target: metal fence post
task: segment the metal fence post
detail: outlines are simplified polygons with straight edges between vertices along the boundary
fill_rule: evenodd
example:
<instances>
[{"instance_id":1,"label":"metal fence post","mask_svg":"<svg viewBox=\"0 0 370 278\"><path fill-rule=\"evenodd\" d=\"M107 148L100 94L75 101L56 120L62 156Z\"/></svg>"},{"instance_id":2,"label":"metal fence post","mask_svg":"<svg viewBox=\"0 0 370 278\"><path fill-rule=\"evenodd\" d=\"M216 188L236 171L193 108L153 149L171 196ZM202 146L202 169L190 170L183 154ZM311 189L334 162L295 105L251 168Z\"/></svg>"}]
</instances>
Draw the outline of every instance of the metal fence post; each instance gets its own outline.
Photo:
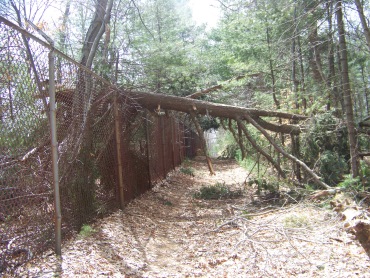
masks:
<instances>
[{"instance_id":1,"label":"metal fence post","mask_svg":"<svg viewBox=\"0 0 370 278\"><path fill-rule=\"evenodd\" d=\"M55 251L57 255L61 256L61 206L60 201L59 182L58 161L57 130L56 117L55 94L55 68L54 53L52 49L49 53L49 95L50 99L49 103L50 111L50 125L51 137L52 159L53 178L54 192L54 197L55 219Z\"/></svg>"},{"instance_id":2,"label":"metal fence post","mask_svg":"<svg viewBox=\"0 0 370 278\"><path fill-rule=\"evenodd\" d=\"M152 187L152 183L151 166L151 151L152 151L150 147L150 142L149 123L149 114L147 110L145 110L145 124L146 142L147 159L148 167L148 178L149 186Z\"/></svg>"},{"instance_id":3,"label":"metal fence post","mask_svg":"<svg viewBox=\"0 0 370 278\"><path fill-rule=\"evenodd\" d=\"M117 92L115 92L113 101L114 111L115 132L116 142L117 163L118 171L118 177L119 195L120 207L123 211L124 207L124 189L123 176L122 163L121 142L121 135L120 120L120 116L118 104Z\"/></svg>"}]
</instances>

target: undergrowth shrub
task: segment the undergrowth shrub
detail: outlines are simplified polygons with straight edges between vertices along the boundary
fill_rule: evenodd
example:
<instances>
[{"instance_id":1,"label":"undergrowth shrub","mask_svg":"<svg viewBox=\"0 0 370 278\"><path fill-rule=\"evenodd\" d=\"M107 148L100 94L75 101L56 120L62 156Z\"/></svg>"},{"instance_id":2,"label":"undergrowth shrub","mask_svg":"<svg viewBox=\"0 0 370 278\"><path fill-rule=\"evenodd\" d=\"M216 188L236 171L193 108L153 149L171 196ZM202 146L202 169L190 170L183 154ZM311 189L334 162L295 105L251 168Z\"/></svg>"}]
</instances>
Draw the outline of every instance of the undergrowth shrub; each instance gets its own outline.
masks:
<instances>
[{"instance_id":1,"label":"undergrowth shrub","mask_svg":"<svg viewBox=\"0 0 370 278\"><path fill-rule=\"evenodd\" d=\"M346 175L344 176L344 180L339 183L338 186L348 190L360 192L358 191L370 191L370 168L368 164L365 163L367 162L361 161L360 164L360 176L353 178L351 174Z\"/></svg>"},{"instance_id":2,"label":"undergrowth shrub","mask_svg":"<svg viewBox=\"0 0 370 278\"><path fill-rule=\"evenodd\" d=\"M199 199L207 200L226 199L238 198L242 195L242 191L240 190L232 190L228 188L225 184L217 183L214 185L201 187L199 191L194 194L194 198Z\"/></svg>"},{"instance_id":3,"label":"undergrowth shrub","mask_svg":"<svg viewBox=\"0 0 370 278\"><path fill-rule=\"evenodd\" d=\"M315 117L311 122L309 126L308 131L302 138L302 146L301 150L303 159L310 168L314 168L327 184L333 186L337 185L349 171L349 166L347 162L349 159L349 149L347 139L347 130L345 124L339 119L334 116L332 112L326 112Z\"/></svg>"},{"instance_id":4,"label":"undergrowth shrub","mask_svg":"<svg viewBox=\"0 0 370 278\"><path fill-rule=\"evenodd\" d=\"M85 224L83 224L80 231L79 236L82 237L82 238L91 236L92 234L96 232L94 228L89 225Z\"/></svg>"},{"instance_id":5,"label":"undergrowth shrub","mask_svg":"<svg viewBox=\"0 0 370 278\"><path fill-rule=\"evenodd\" d=\"M339 183L343 178L343 173L346 173L348 170L348 165L346 162L345 158L337 153L327 150L322 153L317 162L317 166L320 174L326 183L330 185L335 185Z\"/></svg>"},{"instance_id":6,"label":"undergrowth shrub","mask_svg":"<svg viewBox=\"0 0 370 278\"><path fill-rule=\"evenodd\" d=\"M180 170L181 173L191 176L194 176L194 169L191 167L181 167Z\"/></svg>"}]
</instances>

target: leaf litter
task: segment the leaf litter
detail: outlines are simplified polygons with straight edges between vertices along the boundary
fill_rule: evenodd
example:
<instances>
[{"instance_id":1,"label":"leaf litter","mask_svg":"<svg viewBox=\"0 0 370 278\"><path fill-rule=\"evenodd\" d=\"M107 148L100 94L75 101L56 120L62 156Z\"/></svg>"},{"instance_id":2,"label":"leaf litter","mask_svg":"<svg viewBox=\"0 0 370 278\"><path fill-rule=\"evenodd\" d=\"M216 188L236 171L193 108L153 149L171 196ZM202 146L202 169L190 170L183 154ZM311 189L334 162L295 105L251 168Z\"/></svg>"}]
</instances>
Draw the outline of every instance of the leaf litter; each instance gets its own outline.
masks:
<instances>
[{"instance_id":1,"label":"leaf litter","mask_svg":"<svg viewBox=\"0 0 370 278\"><path fill-rule=\"evenodd\" d=\"M192 175L187 175L178 169L170 173L166 180L128 204L126 208L96 222L87 236L78 236L64 243L60 259L51 251L19 268L13 275L17 277L370 277L370 264L369 257L353 235L346 232L337 213L309 202L301 201L294 204L274 205L263 203L256 194L256 189L248 186L244 179L249 174L232 160L215 160L216 176L210 176L204 158L198 157L190 164L194 170ZM244 194L238 198L214 200L195 199L194 195L199 189L216 183L223 184L233 190L241 190Z\"/></svg>"}]
</instances>

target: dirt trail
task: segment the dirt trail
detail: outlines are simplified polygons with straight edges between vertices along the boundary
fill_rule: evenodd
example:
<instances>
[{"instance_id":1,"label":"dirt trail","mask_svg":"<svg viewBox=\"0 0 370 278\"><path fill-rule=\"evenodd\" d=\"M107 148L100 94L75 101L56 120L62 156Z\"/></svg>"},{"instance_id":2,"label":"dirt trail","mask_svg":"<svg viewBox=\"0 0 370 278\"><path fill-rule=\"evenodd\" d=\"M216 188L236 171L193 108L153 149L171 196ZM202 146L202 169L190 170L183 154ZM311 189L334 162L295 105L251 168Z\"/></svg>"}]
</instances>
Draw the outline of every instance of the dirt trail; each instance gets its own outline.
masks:
<instances>
[{"instance_id":1,"label":"dirt trail","mask_svg":"<svg viewBox=\"0 0 370 278\"><path fill-rule=\"evenodd\" d=\"M31 262L18 271L17 275L32 277L122 277L361 277L370 277L369 259L363 249L352 236L343 231L342 224L334 212L303 202L292 205L270 207L271 203L263 204L263 200L253 198L256 189L248 188L243 183L248 174L233 161L215 161L216 176L209 176L204 159L200 158L190 163L195 170L194 178L177 170L170 174L167 181L130 203L124 211L120 211L94 224L95 233L87 237L79 237L65 244L62 249L63 259L59 260L53 255L47 254L41 259ZM192 195L204 185L213 185L217 182L223 183L233 190L243 190L243 197L223 200L197 200Z\"/></svg>"}]
</instances>

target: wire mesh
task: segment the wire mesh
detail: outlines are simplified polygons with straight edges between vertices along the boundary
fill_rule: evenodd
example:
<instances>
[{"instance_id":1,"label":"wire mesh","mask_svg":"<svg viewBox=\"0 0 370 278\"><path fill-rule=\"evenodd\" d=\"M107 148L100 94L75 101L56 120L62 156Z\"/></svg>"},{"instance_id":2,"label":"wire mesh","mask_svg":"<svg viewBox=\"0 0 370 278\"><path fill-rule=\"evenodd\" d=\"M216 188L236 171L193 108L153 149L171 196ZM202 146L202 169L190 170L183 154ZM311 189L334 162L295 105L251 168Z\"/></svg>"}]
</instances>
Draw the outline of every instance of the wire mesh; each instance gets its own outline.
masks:
<instances>
[{"instance_id":1,"label":"wire mesh","mask_svg":"<svg viewBox=\"0 0 370 278\"><path fill-rule=\"evenodd\" d=\"M177 115L161 114L141 108L125 92L114 87L97 75L86 69L61 53L55 52L55 75L56 115L58 143L58 162L62 217L62 234L64 240L79 231L83 224L87 224L120 208L120 188L123 187L124 204L152 187L155 183L164 179L167 173L181 163L185 156L193 157L199 144L196 134L183 123ZM50 130L49 117L48 74L49 70L48 55L52 48L34 40L28 33L18 31L16 27L0 22L0 229L0 273L10 272L30 259L55 245L53 178L51 163ZM122 167L122 186L119 177L119 167Z\"/></svg>"},{"instance_id":2,"label":"wire mesh","mask_svg":"<svg viewBox=\"0 0 370 278\"><path fill-rule=\"evenodd\" d=\"M50 161L50 135L48 123L47 105L40 96L44 89L38 79L45 79L48 72L48 51L44 48L4 25L0 23L0 125L1 129L0 138L0 273L9 268L13 268L26 261L40 251L50 247L53 243L53 188L51 183L52 177ZM28 50L32 52L35 59L31 60Z\"/></svg>"}]
</instances>

